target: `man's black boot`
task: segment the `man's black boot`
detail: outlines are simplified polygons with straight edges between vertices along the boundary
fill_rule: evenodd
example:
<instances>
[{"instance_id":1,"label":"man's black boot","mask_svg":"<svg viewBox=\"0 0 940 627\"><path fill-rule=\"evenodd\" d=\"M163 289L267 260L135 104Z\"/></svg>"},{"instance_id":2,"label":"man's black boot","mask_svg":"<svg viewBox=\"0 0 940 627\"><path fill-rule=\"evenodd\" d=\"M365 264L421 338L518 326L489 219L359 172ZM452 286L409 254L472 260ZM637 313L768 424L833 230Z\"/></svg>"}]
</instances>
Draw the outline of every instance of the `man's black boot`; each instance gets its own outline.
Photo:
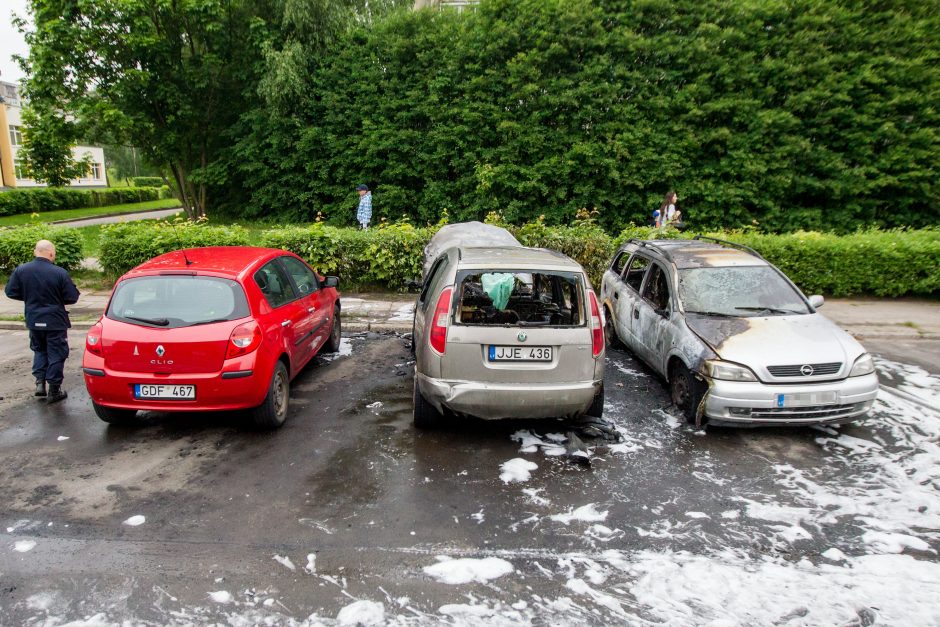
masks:
<instances>
[{"instance_id":1,"label":"man's black boot","mask_svg":"<svg viewBox=\"0 0 940 627\"><path fill-rule=\"evenodd\" d=\"M63 391L60 384L49 384L49 390L47 399L47 403L50 404L56 403L63 400L67 398L67 392Z\"/></svg>"},{"instance_id":2,"label":"man's black boot","mask_svg":"<svg viewBox=\"0 0 940 627\"><path fill-rule=\"evenodd\" d=\"M36 380L36 386L34 395L38 397L43 397L47 396L46 384L44 380Z\"/></svg>"}]
</instances>

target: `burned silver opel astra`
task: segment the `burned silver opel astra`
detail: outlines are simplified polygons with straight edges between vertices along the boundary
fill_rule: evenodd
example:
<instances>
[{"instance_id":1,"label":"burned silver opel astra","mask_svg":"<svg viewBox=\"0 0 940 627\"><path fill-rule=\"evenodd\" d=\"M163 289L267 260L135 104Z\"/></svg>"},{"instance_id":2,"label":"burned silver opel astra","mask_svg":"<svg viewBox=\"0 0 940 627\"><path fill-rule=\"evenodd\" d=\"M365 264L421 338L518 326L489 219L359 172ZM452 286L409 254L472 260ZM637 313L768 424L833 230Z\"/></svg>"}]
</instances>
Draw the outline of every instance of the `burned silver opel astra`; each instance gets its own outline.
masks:
<instances>
[{"instance_id":1,"label":"burned silver opel astra","mask_svg":"<svg viewBox=\"0 0 940 627\"><path fill-rule=\"evenodd\" d=\"M673 402L691 423L751 426L844 423L863 416L871 408L879 386L871 357L856 340L816 311L823 303L823 296L806 296L778 269L750 248L711 238L700 237L693 240L631 240L619 248L603 278L601 296L606 320L605 331L608 343L623 342L637 356L668 381Z\"/></svg>"}]
</instances>

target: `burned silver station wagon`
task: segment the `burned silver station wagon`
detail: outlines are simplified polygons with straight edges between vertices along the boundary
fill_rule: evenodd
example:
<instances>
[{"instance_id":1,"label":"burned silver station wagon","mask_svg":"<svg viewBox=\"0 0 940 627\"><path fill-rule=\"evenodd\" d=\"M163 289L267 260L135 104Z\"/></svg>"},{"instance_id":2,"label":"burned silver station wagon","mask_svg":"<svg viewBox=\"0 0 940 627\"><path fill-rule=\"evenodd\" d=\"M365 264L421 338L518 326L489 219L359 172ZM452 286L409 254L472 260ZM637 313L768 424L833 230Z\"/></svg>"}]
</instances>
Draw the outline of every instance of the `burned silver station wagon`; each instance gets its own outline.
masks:
<instances>
[{"instance_id":1,"label":"burned silver station wagon","mask_svg":"<svg viewBox=\"0 0 940 627\"><path fill-rule=\"evenodd\" d=\"M879 386L871 357L857 341L816 311L823 303L822 295L806 297L783 273L752 249L702 236L693 240L630 240L619 249L603 278L602 299L606 319L605 332L609 344L621 341L668 382L673 402L694 424L767 425L844 423L864 415L872 406Z\"/></svg>"},{"instance_id":2,"label":"burned silver station wagon","mask_svg":"<svg viewBox=\"0 0 940 627\"><path fill-rule=\"evenodd\" d=\"M426 262L422 288L416 304L413 343L415 351L414 424L421 429L436 426L444 417L467 416L485 419L601 416L604 403L603 383L605 346L599 302L581 265L564 255L550 250L522 247L507 231L477 222L444 226L425 248Z\"/></svg>"}]
</instances>

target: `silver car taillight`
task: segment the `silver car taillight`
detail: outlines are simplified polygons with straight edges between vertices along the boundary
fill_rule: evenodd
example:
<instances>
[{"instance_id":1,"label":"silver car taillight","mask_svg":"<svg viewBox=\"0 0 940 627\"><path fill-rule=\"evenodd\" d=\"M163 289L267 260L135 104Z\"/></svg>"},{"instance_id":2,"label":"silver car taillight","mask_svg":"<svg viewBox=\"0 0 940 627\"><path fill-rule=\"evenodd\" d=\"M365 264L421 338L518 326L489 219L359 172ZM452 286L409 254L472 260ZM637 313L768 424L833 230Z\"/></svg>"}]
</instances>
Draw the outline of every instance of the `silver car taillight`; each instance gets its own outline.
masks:
<instances>
[{"instance_id":1,"label":"silver car taillight","mask_svg":"<svg viewBox=\"0 0 940 627\"><path fill-rule=\"evenodd\" d=\"M592 352L594 357L599 356L604 348L604 339L603 324L596 296L593 290L589 292L591 309Z\"/></svg>"}]
</instances>

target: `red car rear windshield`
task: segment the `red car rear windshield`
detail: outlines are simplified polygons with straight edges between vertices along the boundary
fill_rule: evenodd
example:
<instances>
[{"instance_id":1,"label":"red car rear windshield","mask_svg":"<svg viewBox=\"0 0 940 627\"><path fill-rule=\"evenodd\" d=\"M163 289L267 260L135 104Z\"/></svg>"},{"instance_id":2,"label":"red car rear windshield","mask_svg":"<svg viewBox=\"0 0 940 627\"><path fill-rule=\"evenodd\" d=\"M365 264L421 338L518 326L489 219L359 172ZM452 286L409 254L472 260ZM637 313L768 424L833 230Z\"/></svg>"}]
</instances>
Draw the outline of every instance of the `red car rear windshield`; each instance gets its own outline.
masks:
<instances>
[{"instance_id":1,"label":"red car rear windshield","mask_svg":"<svg viewBox=\"0 0 940 627\"><path fill-rule=\"evenodd\" d=\"M106 314L107 318L144 326L174 328L240 319L250 315L245 293L239 283L233 280L217 277L186 275L159 275L126 279L117 285Z\"/></svg>"}]
</instances>

